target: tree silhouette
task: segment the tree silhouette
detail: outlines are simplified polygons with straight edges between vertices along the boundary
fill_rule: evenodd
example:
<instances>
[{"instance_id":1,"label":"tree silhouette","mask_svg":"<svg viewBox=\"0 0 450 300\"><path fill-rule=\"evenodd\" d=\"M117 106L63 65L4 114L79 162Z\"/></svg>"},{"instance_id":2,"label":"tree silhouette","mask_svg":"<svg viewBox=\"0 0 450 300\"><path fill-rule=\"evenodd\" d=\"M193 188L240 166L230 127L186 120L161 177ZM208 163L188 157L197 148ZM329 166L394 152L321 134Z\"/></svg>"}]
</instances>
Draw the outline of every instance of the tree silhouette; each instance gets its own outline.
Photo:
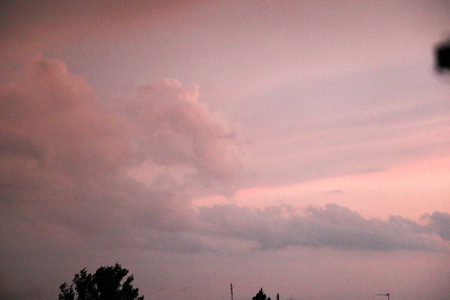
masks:
<instances>
[{"instance_id":1,"label":"tree silhouette","mask_svg":"<svg viewBox=\"0 0 450 300\"><path fill-rule=\"evenodd\" d=\"M65 281L60 287L59 300L143 300L144 296L139 297L138 288L133 288L132 282L134 279L133 275L130 276L122 283L123 278L127 275L129 271L122 268L119 264L115 264L115 266L101 267L93 274L87 273L86 267L74 276L73 283L69 286Z\"/></svg>"},{"instance_id":2,"label":"tree silhouette","mask_svg":"<svg viewBox=\"0 0 450 300\"><path fill-rule=\"evenodd\" d=\"M267 297L263 291L262 287L259 292L251 299L254 300L271 300L271 299L269 296L267 299Z\"/></svg>"}]
</instances>

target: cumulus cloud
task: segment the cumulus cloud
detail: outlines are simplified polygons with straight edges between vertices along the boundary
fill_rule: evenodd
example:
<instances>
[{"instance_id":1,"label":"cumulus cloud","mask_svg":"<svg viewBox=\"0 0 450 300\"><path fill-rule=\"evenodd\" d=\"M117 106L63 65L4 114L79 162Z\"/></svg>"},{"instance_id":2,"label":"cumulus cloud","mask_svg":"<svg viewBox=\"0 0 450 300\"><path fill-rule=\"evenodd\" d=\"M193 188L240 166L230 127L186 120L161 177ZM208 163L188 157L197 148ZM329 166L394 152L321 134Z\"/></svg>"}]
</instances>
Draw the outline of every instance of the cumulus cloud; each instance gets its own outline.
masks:
<instances>
[{"instance_id":1,"label":"cumulus cloud","mask_svg":"<svg viewBox=\"0 0 450 300\"><path fill-rule=\"evenodd\" d=\"M450 215L444 212L434 212L434 213L430 215L428 214L423 216L423 218L429 220L429 224L425 227L427 228L429 232L439 235L443 240L450 241Z\"/></svg>"},{"instance_id":2,"label":"cumulus cloud","mask_svg":"<svg viewBox=\"0 0 450 300\"><path fill-rule=\"evenodd\" d=\"M190 177L183 180L184 184L201 184L203 178L228 184L240 171L239 153L235 145L235 133L229 125L199 101L198 87L185 87L176 80L161 79L148 86L142 87L136 99L122 99L118 105L110 105L97 99L93 90L82 77L71 74L62 61L39 59L30 66L27 73L14 82L0 85L0 116L2 123L0 130L0 198L3 216L15 216L23 221L35 223L59 224L84 236L101 236L119 240L130 234L134 226L164 231L175 231L186 230L191 227L193 212L189 200L177 185L172 184L173 176ZM156 184L152 185L142 183L132 174L137 168L141 172L153 173ZM169 172L175 168L181 172Z\"/></svg>"},{"instance_id":3,"label":"cumulus cloud","mask_svg":"<svg viewBox=\"0 0 450 300\"><path fill-rule=\"evenodd\" d=\"M127 104L127 111L129 119L137 134L138 151L158 164L165 165L174 165L181 164L193 166L201 174L206 177L210 176L224 180L231 180L240 169L239 153L232 142L236 133L219 117L211 113L205 105L199 102L198 86L192 86L184 89L179 81L167 79L160 79L152 84L141 88L138 100Z\"/></svg>"},{"instance_id":4,"label":"cumulus cloud","mask_svg":"<svg viewBox=\"0 0 450 300\"><path fill-rule=\"evenodd\" d=\"M445 213L433 213L434 219L426 227L408 219L393 216L387 221L375 219L367 219L345 207L334 204L329 204L324 207L308 207L303 214L296 213L290 206L276 206L263 209L244 207L239 207L235 205L220 205L200 208L199 215L204 233L231 238L238 238L258 242L261 249L277 249L292 246L315 247L328 247L349 250L416 250L433 251L441 249L439 243L430 236L423 233L432 232L441 236L445 241L446 237L442 219L448 219L449 215Z\"/></svg>"},{"instance_id":5,"label":"cumulus cloud","mask_svg":"<svg viewBox=\"0 0 450 300\"><path fill-rule=\"evenodd\" d=\"M141 87L135 97L121 100L117 103L100 102L91 87L82 77L71 74L62 61L39 59L29 67L27 73L14 82L0 85L0 115L2 122L0 130L0 175L1 227L5 237L11 241L22 232L40 238L32 240L35 245L57 243L63 252L72 247L73 241L95 242L108 247L116 245L133 245L144 249L169 250L187 252L206 250L201 240L209 236L236 238L258 242L261 249L276 249L290 246L327 247L342 249L388 250L398 249L415 250L439 250L439 241L434 236L449 241L449 215L439 211L425 217L429 222L426 226L395 215L386 221L365 218L347 208L336 205L328 205L323 208L309 207L301 215L288 206L275 206L263 210L229 205L221 205L194 210L184 191L212 180L224 185L232 183L242 169L235 131L223 118L213 113L200 100L197 86L186 87L176 80L159 79L149 85ZM17 245L27 244L25 239L16 239ZM2 249L14 250L3 243Z\"/></svg>"}]
</instances>

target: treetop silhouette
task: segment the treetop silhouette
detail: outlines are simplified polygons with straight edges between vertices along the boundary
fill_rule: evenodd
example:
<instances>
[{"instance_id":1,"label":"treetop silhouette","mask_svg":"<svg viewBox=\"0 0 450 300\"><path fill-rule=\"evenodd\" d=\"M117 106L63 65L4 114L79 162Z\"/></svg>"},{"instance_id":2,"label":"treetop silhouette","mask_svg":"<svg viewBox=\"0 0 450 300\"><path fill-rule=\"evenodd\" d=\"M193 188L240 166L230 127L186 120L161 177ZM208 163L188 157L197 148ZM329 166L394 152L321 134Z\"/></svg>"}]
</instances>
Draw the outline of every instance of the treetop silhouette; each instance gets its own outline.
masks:
<instances>
[{"instance_id":1,"label":"treetop silhouette","mask_svg":"<svg viewBox=\"0 0 450 300\"><path fill-rule=\"evenodd\" d=\"M65 281L60 287L59 300L143 300L145 296L139 296L139 289L133 287L132 282L134 279L133 275L130 276L122 283L123 278L127 275L129 271L121 267L121 265L116 263L115 266L101 267L93 274L87 273L86 267L74 276L73 283L69 286Z\"/></svg>"},{"instance_id":2,"label":"treetop silhouette","mask_svg":"<svg viewBox=\"0 0 450 300\"><path fill-rule=\"evenodd\" d=\"M259 292L251 299L254 300L271 300L271 299L269 296L268 299L265 293L264 294L262 287Z\"/></svg>"}]
</instances>

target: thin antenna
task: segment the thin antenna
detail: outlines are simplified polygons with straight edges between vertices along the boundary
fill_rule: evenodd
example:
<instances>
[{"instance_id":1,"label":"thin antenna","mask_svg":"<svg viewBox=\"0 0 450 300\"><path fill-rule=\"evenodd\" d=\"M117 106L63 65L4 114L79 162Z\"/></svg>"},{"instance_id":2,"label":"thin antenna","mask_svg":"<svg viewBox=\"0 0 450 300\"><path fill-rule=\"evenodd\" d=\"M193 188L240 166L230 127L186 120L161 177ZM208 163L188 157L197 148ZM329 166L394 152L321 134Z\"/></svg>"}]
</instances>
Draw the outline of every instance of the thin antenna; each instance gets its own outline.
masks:
<instances>
[{"instance_id":1,"label":"thin antenna","mask_svg":"<svg viewBox=\"0 0 450 300\"><path fill-rule=\"evenodd\" d=\"M231 298L231 300L233 300L233 286L231 282L230 284Z\"/></svg>"},{"instance_id":2,"label":"thin antenna","mask_svg":"<svg viewBox=\"0 0 450 300\"><path fill-rule=\"evenodd\" d=\"M390 294L388 293L384 294L377 294L377 296L387 296L388 300L390 300Z\"/></svg>"}]
</instances>

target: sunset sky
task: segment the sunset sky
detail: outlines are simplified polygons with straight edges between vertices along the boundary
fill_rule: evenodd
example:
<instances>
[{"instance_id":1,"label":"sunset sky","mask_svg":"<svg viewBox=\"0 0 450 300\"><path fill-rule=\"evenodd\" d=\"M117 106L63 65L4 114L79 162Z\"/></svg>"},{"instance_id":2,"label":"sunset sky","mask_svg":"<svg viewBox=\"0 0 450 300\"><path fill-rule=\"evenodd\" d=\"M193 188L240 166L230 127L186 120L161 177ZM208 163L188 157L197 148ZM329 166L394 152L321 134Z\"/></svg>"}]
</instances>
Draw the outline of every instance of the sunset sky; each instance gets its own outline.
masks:
<instances>
[{"instance_id":1,"label":"sunset sky","mask_svg":"<svg viewBox=\"0 0 450 300\"><path fill-rule=\"evenodd\" d=\"M89 272L117 262L134 274L134 284L147 299L230 300L230 283L234 283L234 300L249 300L262 288L274 300L278 292L281 300L382 299L375 294L390 293L392 299L442 300L450 298L450 74L439 74L434 69L433 52L436 45L450 36L450 3L446 1L274 1L1 1L0 7L0 299L57 299L60 283L72 281L74 274L86 267Z\"/></svg>"}]
</instances>

